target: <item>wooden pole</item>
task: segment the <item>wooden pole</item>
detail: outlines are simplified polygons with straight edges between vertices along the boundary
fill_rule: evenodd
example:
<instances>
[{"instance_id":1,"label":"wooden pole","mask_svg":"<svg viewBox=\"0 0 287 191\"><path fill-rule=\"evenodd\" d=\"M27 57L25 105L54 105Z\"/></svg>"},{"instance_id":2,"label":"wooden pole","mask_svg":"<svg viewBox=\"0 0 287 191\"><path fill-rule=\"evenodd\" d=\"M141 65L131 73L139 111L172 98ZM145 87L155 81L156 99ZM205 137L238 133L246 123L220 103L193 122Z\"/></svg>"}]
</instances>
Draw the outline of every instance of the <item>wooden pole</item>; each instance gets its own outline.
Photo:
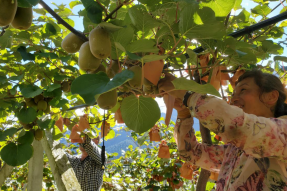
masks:
<instances>
[{"instance_id":1,"label":"wooden pole","mask_svg":"<svg viewBox=\"0 0 287 191\"><path fill-rule=\"evenodd\" d=\"M52 173L53 173L56 184L59 191L81 191L81 189L80 185L72 168L64 151L63 152L62 146L59 141L54 141L53 138L51 131L47 130L45 130L45 135L41 141L43 147L48 159Z\"/></svg>"},{"instance_id":2,"label":"wooden pole","mask_svg":"<svg viewBox=\"0 0 287 191\"><path fill-rule=\"evenodd\" d=\"M3 185L6 179L6 178L10 176L14 167L9 165L5 163L4 164L0 171L0 187Z\"/></svg>"},{"instance_id":3,"label":"wooden pole","mask_svg":"<svg viewBox=\"0 0 287 191\"><path fill-rule=\"evenodd\" d=\"M43 173L43 164L44 166L43 158L44 160L43 153L43 148L41 142L41 141L34 140L33 145L34 152L33 153L33 157L29 160L28 165L28 191L42 191Z\"/></svg>"}]
</instances>

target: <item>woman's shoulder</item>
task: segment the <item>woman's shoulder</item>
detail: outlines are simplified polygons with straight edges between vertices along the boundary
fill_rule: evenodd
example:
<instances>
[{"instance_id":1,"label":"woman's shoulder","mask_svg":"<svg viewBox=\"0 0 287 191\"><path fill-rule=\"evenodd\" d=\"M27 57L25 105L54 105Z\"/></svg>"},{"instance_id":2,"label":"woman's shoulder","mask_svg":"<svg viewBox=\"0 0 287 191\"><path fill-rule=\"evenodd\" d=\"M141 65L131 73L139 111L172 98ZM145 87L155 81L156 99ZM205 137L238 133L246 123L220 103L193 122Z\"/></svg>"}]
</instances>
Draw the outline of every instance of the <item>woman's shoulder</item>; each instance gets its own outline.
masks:
<instances>
[{"instance_id":1,"label":"woman's shoulder","mask_svg":"<svg viewBox=\"0 0 287 191\"><path fill-rule=\"evenodd\" d=\"M287 115L283 115L283 116L278 117L278 119L286 119L287 121Z\"/></svg>"}]
</instances>

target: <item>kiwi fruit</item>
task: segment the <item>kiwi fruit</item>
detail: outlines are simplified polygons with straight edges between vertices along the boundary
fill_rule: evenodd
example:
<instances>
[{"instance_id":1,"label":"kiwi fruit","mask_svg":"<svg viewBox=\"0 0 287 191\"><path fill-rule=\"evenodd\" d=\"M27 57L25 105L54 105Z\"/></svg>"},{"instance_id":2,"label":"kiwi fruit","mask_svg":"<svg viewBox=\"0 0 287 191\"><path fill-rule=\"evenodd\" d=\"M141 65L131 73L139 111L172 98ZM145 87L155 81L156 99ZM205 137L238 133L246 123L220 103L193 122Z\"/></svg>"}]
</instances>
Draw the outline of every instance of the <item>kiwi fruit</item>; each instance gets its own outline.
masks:
<instances>
[{"instance_id":1,"label":"kiwi fruit","mask_svg":"<svg viewBox=\"0 0 287 191\"><path fill-rule=\"evenodd\" d=\"M61 88L62 90L67 93L68 92L70 92L70 88L71 86L69 81L64 81L63 83L62 81Z\"/></svg>"},{"instance_id":2,"label":"kiwi fruit","mask_svg":"<svg viewBox=\"0 0 287 191\"><path fill-rule=\"evenodd\" d=\"M143 83L143 85L150 86L152 86L154 84L148 80L149 79L144 78Z\"/></svg>"},{"instance_id":3,"label":"kiwi fruit","mask_svg":"<svg viewBox=\"0 0 287 191\"><path fill-rule=\"evenodd\" d=\"M85 71L88 72L92 72L97 70L101 63L101 60L93 56L90 49L89 42L84 42L86 43L83 43L79 51L79 53L78 64L80 69Z\"/></svg>"},{"instance_id":4,"label":"kiwi fruit","mask_svg":"<svg viewBox=\"0 0 287 191\"><path fill-rule=\"evenodd\" d=\"M24 97L25 102L28 102L34 98L26 98Z\"/></svg>"},{"instance_id":5,"label":"kiwi fruit","mask_svg":"<svg viewBox=\"0 0 287 191\"><path fill-rule=\"evenodd\" d=\"M105 28L101 26L98 26L92 30L89 35L89 43L91 52L96 58L101 59L105 59L111 55L111 42L109 34L105 29Z\"/></svg>"},{"instance_id":6,"label":"kiwi fruit","mask_svg":"<svg viewBox=\"0 0 287 191\"><path fill-rule=\"evenodd\" d=\"M144 85L143 86L143 91L148 94L153 93L153 87L152 86Z\"/></svg>"},{"instance_id":7,"label":"kiwi fruit","mask_svg":"<svg viewBox=\"0 0 287 191\"><path fill-rule=\"evenodd\" d=\"M95 74L99 72L103 72L106 73L106 69L104 65L100 64L98 68L96 68L98 69L92 72L91 73Z\"/></svg>"},{"instance_id":8,"label":"kiwi fruit","mask_svg":"<svg viewBox=\"0 0 287 191\"><path fill-rule=\"evenodd\" d=\"M47 78L46 80L45 78L41 80L41 85L42 87L46 87L48 84Z\"/></svg>"},{"instance_id":9,"label":"kiwi fruit","mask_svg":"<svg viewBox=\"0 0 287 191\"><path fill-rule=\"evenodd\" d=\"M51 109L49 104L47 104L47 106L46 110L42 111L47 114L51 112Z\"/></svg>"},{"instance_id":10,"label":"kiwi fruit","mask_svg":"<svg viewBox=\"0 0 287 191\"><path fill-rule=\"evenodd\" d=\"M37 104L37 109L43 111L45 111L47 108L47 102L43 100L40 100Z\"/></svg>"},{"instance_id":11,"label":"kiwi fruit","mask_svg":"<svg viewBox=\"0 0 287 191\"><path fill-rule=\"evenodd\" d=\"M26 8L18 7L14 18L12 22L11 23L12 26L17 29L24 30L25 30L31 27L33 16L33 12L32 7Z\"/></svg>"},{"instance_id":12,"label":"kiwi fruit","mask_svg":"<svg viewBox=\"0 0 287 191\"><path fill-rule=\"evenodd\" d=\"M34 96L34 101L36 104L40 101L44 99L44 97L41 93L39 96L38 94L35 98Z\"/></svg>"},{"instance_id":13,"label":"kiwi fruit","mask_svg":"<svg viewBox=\"0 0 287 191\"><path fill-rule=\"evenodd\" d=\"M40 74L37 74L37 78L38 80L42 80L43 78L44 77Z\"/></svg>"},{"instance_id":14,"label":"kiwi fruit","mask_svg":"<svg viewBox=\"0 0 287 191\"><path fill-rule=\"evenodd\" d=\"M110 67L107 68L106 72L109 78L113 78L119 71L119 66L118 61L115 61L113 60Z\"/></svg>"},{"instance_id":15,"label":"kiwi fruit","mask_svg":"<svg viewBox=\"0 0 287 191\"><path fill-rule=\"evenodd\" d=\"M84 41L78 37L78 36L71 32L71 33L68 34L63 40L61 44L61 46L66 52L70 53L74 53L78 52L81 46L85 41Z\"/></svg>"},{"instance_id":16,"label":"kiwi fruit","mask_svg":"<svg viewBox=\"0 0 287 191\"><path fill-rule=\"evenodd\" d=\"M141 84L142 78L142 69L141 67L136 65L137 66L132 66L132 67L128 69L133 72L134 72L134 77L130 80L128 81L129 85L133 88L141 88L142 82Z\"/></svg>"},{"instance_id":17,"label":"kiwi fruit","mask_svg":"<svg viewBox=\"0 0 287 191\"><path fill-rule=\"evenodd\" d=\"M10 24L13 20L15 16L17 9L17 0L11 1L13 0L0 0L0 26L6 26Z\"/></svg>"},{"instance_id":18,"label":"kiwi fruit","mask_svg":"<svg viewBox=\"0 0 287 191\"><path fill-rule=\"evenodd\" d=\"M107 110L112 108L116 105L117 101L117 91L115 88L114 90L101 94L97 99L98 106L102 109L107 109Z\"/></svg>"},{"instance_id":19,"label":"kiwi fruit","mask_svg":"<svg viewBox=\"0 0 287 191\"><path fill-rule=\"evenodd\" d=\"M34 125L32 123L26 124L20 123L22 124L24 129L27 130L31 130L32 129Z\"/></svg>"},{"instance_id":20,"label":"kiwi fruit","mask_svg":"<svg viewBox=\"0 0 287 191\"><path fill-rule=\"evenodd\" d=\"M34 136L36 140L40 141L43 137L43 130L39 129L38 129L34 132Z\"/></svg>"},{"instance_id":21,"label":"kiwi fruit","mask_svg":"<svg viewBox=\"0 0 287 191\"><path fill-rule=\"evenodd\" d=\"M62 82L63 81L55 80L54 78L54 84L61 84Z\"/></svg>"},{"instance_id":22,"label":"kiwi fruit","mask_svg":"<svg viewBox=\"0 0 287 191\"><path fill-rule=\"evenodd\" d=\"M34 101L34 99L29 99L31 100L26 101L26 105L29 107L36 107L37 105Z\"/></svg>"}]
</instances>

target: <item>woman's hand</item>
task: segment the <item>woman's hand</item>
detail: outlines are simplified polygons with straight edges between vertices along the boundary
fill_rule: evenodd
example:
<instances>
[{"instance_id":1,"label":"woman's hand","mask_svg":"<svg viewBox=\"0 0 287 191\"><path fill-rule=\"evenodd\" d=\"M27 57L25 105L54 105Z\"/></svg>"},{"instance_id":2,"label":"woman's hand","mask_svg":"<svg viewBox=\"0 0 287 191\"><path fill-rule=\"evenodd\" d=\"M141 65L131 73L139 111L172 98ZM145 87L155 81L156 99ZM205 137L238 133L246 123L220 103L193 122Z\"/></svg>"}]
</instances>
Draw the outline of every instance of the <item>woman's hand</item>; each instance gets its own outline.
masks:
<instances>
[{"instance_id":1,"label":"woman's hand","mask_svg":"<svg viewBox=\"0 0 287 191\"><path fill-rule=\"evenodd\" d=\"M183 98L187 91L185 90L173 90L175 89L173 84L172 81L177 78L172 75L168 73L166 73L165 76L165 78L161 79L158 84L159 92L168 94L174 97L175 98L174 109L176 109L178 113L178 118L187 118L191 116L189 109L184 106L183 103Z\"/></svg>"},{"instance_id":2,"label":"woman's hand","mask_svg":"<svg viewBox=\"0 0 287 191\"><path fill-rule=\"evenodd\" d=\"M177 78L168 73L165 73L165 78L161 79L158 84L159 93L166 93L172 96L176 99L178 98L179 99L183 100L185 93L186 95L186 90L175 90L175 88L172 82L172 81Z\"/></svg>"}]
</instances>

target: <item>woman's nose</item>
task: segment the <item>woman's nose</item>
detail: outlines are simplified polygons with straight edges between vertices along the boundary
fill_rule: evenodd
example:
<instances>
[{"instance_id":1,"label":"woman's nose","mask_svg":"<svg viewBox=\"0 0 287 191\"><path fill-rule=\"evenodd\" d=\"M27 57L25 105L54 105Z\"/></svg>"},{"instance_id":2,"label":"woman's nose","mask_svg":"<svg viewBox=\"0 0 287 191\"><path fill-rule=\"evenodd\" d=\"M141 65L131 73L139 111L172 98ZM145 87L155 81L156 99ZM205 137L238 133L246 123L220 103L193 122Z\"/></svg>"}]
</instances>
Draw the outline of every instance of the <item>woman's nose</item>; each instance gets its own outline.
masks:
<instances>
[{"instance_id":1,"label":"woman's nose","mask_svg":"<svg viewBox=\"0 0 287 191\"><path fill-rule=\"evenodd\" d=\"M235 95L234 95L233 94L230 101L230 105L236 105L237 101L238 103L239 97Z\"/></svg>"}]
</instances>

